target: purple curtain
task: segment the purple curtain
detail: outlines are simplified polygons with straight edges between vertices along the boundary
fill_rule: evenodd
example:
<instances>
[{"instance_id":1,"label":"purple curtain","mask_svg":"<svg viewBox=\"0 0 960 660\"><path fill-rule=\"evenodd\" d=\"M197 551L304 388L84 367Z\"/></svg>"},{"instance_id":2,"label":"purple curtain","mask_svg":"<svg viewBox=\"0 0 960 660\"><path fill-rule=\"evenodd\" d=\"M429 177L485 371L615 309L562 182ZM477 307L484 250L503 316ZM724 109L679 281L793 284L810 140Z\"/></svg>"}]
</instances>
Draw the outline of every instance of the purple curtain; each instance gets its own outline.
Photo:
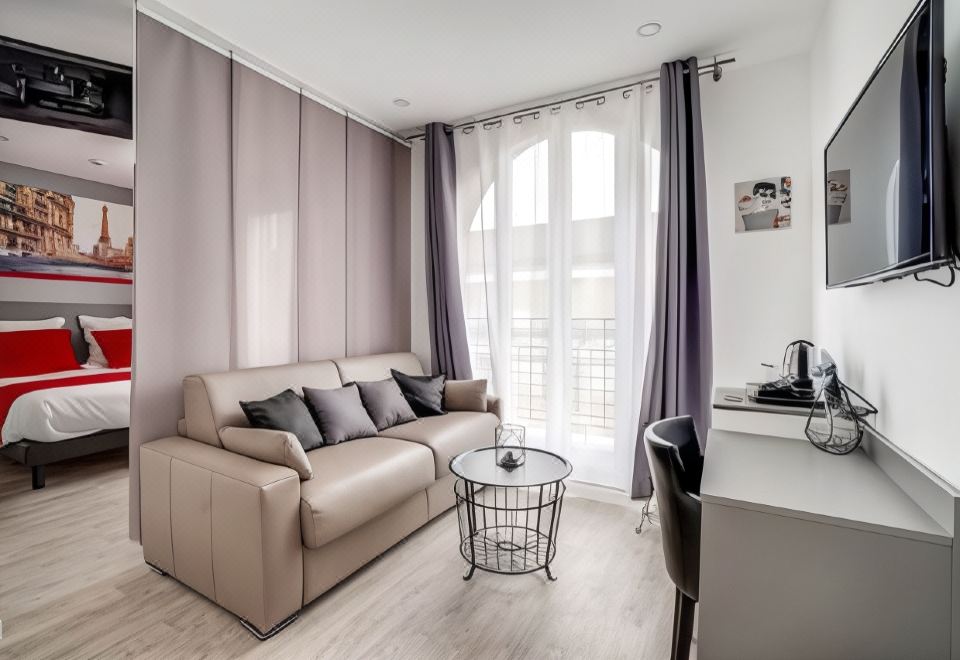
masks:
<instances>
[{"instance_id":1,"label":"purple curtain","mask_svg":"<svg viewBox=\"0 0 960 660\"><path fill-rule=\"evenodd\" d=\"M451 127L438 123L431 123L426 126L425 157L426 257L427 292L433 373L444 373L448 379L471 379L472 375L460 285L457 244L456 191L456 171L453 133Z\"/></svg>"},{"instance_id":2,"label":"purple curtain","mask_svg":"<svg viewBox=\"0 0 960 660\"><path fill-rule=\"evenodd\" d=\"M654 312L642 394L639 431L636 444L632 497L644 497L652 494L650 471L643 443L643 434L647 425L664 418L687 414L693 417L701 445L710 426L712 374L712 342L708 240L703 144L700 107L698 64L696 58L663 64L660 77L661 109L661 132L660 203L656 249L657 253Z\"/></svg>"}]
</instances>

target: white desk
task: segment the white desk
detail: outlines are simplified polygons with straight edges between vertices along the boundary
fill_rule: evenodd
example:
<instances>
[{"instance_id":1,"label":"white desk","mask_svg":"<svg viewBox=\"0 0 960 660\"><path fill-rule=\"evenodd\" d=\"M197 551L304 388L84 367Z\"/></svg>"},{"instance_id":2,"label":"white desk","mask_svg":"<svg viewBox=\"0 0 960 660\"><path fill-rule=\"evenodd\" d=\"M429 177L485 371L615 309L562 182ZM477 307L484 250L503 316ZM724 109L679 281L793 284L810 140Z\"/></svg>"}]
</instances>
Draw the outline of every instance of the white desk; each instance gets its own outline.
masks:
<instances>
[{"instance_id":1,"label":"white desk","mask_svg":"<svg viewBox=\"0 0 960 660\"><path fill-rule=\"evenodd\" d=\"M834 456L818 450L804 440L717 430L709 434L701 492L703 502L698 658L955 658L960 637L956 620L953 533L957 493L932 479L911 463L874 435L863 449L846 456Z\"/></svg>"}]
</instances>

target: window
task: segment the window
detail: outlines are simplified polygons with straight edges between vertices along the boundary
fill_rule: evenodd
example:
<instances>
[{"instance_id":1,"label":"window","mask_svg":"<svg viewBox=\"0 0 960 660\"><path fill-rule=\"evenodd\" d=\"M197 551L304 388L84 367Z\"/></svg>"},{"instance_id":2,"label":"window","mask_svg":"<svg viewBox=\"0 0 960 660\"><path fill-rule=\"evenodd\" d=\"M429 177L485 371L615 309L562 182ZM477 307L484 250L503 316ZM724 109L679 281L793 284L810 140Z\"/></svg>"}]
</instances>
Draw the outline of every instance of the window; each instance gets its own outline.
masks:
<instances>
[{"instance_id":1,"label":"window","mask_svg":"<svg viewBox=\"0 0 960 660\"><path fill-rule=\"evenodd\" d=\"M579 131L571 133L572 167L572 220L581 220L614 216L614 138L612 134L593 131Z\"/></svg>"},{"instance_id":2,"label":"window","mask_svg":"<svg viewBox=\"0 0 960 660\"><path fill-rule=\"evenodd\" d=\"M512 182L513 186L512 223L514 227L545 224L548 222L548 142L544 140L528 148L513 159Z\"/></svg>"},{"instance_id":3,"label":"window","mask_svg":"<svg viewBox=\"0 0 960 660\"><path fill-rule=\"evenodd\" d=\"M489 231L495 228L495 182L489 186L484 194L470 225L469 232Z\"/></svg>"}]
</instances>

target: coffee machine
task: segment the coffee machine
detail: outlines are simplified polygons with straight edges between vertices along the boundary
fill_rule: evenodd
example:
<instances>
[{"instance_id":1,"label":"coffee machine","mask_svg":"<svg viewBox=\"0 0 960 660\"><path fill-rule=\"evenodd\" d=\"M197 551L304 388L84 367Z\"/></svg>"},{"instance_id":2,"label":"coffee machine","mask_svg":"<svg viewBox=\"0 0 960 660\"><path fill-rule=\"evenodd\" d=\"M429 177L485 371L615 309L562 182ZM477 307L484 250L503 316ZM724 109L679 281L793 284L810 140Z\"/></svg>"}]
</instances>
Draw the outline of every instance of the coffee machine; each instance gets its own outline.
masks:
<instances>
[{"instance_id":1,"label":"coffee machine","mask_svg":"<svg viewBox=\"0 0 960 660\"><path fill-rule=\"evenodd\" d=\"M816 399L816 392L810 370L816 363L814 357L814 343L801 339L789 343L785 350L780 378L748 388L748 397L758 403L802 407L812 407Z\"/></svg>"}]
</instances>

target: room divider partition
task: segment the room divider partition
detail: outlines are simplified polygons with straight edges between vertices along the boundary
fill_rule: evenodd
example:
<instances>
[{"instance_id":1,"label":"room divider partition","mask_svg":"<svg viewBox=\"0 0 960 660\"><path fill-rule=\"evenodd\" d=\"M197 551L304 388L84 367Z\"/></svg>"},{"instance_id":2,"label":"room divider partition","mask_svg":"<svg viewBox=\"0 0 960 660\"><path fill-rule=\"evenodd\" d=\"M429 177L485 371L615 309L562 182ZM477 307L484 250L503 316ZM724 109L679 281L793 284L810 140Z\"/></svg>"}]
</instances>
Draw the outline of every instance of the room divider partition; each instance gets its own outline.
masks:
<instances>
[{"instance_id":1,"label":"room divider partition","mask_svg":"<svg viewBox=\"0 0 960 660\"><path fill-rule=\"evenodd\" d=\"M139 444L176 432L176 421L182 417L181 379L193 373L410 349L410 156L409 147L310 97L299 88L244 63L231 49L212 47L144 13L137 14L135 223L136 233L134 313L136 317L130 455L130 537L139 539Z\"/></svg>"}]
</instances>

